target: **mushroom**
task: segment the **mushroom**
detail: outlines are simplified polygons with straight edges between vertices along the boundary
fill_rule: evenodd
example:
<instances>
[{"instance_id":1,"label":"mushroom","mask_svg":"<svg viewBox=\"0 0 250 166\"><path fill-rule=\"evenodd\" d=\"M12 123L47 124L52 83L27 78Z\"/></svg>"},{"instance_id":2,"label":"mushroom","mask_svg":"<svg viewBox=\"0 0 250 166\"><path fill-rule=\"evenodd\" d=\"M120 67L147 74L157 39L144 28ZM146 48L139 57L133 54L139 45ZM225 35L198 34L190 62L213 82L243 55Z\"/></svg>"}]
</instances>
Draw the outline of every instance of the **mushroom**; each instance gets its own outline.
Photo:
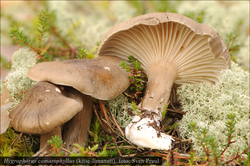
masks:
<instances>
[{"instance_id":1,"label":"mushroom","mask_svg":"<svg viewBox=\"0 0 250 166\"><path fill-rule=\"evenodd\" d=\"M148 111L148 116L153 114L154 120L147 117L142 119L134 117L133 122L126 127L126 137L132 142L141 146L158 149L170 149L171 138L163 134L160 136L150 124L156 122L158 127L162 118L162 113L163 107L170 101L175 102L178 100L176 94L176 88L184 83L197 83L204 82L214 84L219 81L218 78L222 69L226 69L231 67L231 62L229 52L224 42L215 30L205 25L200 24L189 18L176 13L152 13L136 17L130 20L121 23L112 28L103 39L99 46L98 52L98 56L116 56L124 60L131 54L142 63L142 67L145 71L148 77L148 82L145 95L140 104L143 109ZM149 132L155 131L153 135ZM141 125L142 129L139 129Z\"/></svg>"},{"instance_id":2,"label":"mushroom","mask_svg":"<svg viewBox=\"0 0 250 166\"><path fill-rule=\"evenodd\" d=\"M105 57L99 57L91 59L74 59L61 61L47 62L41 63L34 66L27 72L27 77L36 81L47 81L56 84L60 85L71 86L79 91L84 94L89 95L95 98L102 100L109 100L117 96L125 90L130 84L128 77L129 73L124 69L120 68L121 59L117 57L111 56Z\"/></svg>"},{"instance_id":3,"label":"mushroom","mask_svg":"<svg viewBox=\"0 0 250 166\"><path fill-rule=\"evenodd\" d=\"M8 129L10 122L10 120L8 112L8 108L14 104L14 102L8 102L10 103L1 106L1 127L0 134L4 133Z\"/></svg>"},{"instance_id":4,"label":"mushroom","mask_svg":"<svg viewBox=\"0 0 250 166\"><path fill-rule=\"evenodd\" d=\"M17 131L25 133L34 134L41 134L40 149L44 146L51 137L57 135L61 137L61 131L60 126L69 120L84 107L82 101L82 94L73 88L71 87L64 87L63 90L58 86L48 82L39 82L30 88L25 96L20 103L11 110L9 115L11 120L10 123L13 128Z\"/></svg>"},{"instance_id":5,"label":"mushroom","mask_svg":"<svg viewBox=\"0 0 250 166\"><path fill-rule=\"evenodd\" d=\"M87 141L87 130L89 129L91 117L92 109L92 97L102 100L109 100L114 98L127 89L130 84L128 77L129 73L125 70L120 67L121 59L117 57L111 56L107 56L103 57L99 57L91 59L74 59L61 61L47 62L41 63L34 66L28 71L27 76L28 77L36 81L47 81L56 84L60 85L71 86L82 93L85 99L83 101L83 105L88 105L85 110L81 111L76 115L68 122L64 125L63 130L63 140L66 141L66 146L65 148L69 149L74 148L72 143L77 143L83 146Z\"/></svg>"}]
</instances>

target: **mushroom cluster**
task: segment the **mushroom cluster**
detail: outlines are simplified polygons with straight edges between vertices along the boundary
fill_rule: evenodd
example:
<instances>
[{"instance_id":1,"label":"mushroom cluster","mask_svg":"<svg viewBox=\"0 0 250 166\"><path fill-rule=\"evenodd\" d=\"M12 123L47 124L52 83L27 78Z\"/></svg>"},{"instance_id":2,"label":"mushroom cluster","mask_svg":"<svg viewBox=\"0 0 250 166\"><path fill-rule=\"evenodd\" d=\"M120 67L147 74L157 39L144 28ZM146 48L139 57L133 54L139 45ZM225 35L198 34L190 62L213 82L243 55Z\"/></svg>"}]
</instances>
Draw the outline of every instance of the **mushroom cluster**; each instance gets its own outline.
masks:
<instances>
[{"instance_id":1,"label":"mushroom cluster","mask_svg":"<svg viewBox=\"0 0 250 166\"><path fill-rule=\"evenodd\" d=\"M40 147L44 146L48 139L55 135L59 135L66 143L66 148L75 151L76 149L73 145L73 143L77 143L82 146L86 145L88 137L88 130L90 125L92 110L92 97L103 100L109 100L115 97L127 89L129 85L128 73L119 66L121 59L116 57L108 56L104 57L99 57L91 59L74 59L61 61L47 62L41 63L34 66L27 72L27 77L39 82L32 87L27 93L24 98L10 113L11 125L16 131L34 134L41 134L41 142ZM62 134L60 127L64 123Z\"/></svg>"},{"instance_id":2,"label":"mushroom cluster","mask_svg":"<svg viewBox=\"0 0 250 166\"><path fill-rule=\"evenodd\" d=\"M31 88L23 100L10 112L11 124L15 130L22 132L33 133L47 135L44 140L50 139L51 135L57 134L61 134L60 126L65 123L62 136L63 140L66 141L66 148L73 148L72 144L77 143L83 146L87 140L87 131L90 125L92 102L92 97L103 100L109 100L115 97L127 89L130 83L128 77L129 74L119 66L121 61L126 61L128 56L132 55L140 61L148 77L148 82L145 95L140 105L144 111L142 116L134 116L133 120L126 128L126 136L131 142L143 147L148 147L154 149L162 149L167 150L171 148L172 138L159 130L162 117L162 110L169 100L173 102L179 101L176 95L176 88L184 83L195 83L206 82L214 85L218 80L221 70L232 67L229 52L225 44L216 31L209 27L198 23L191 19L181 15L172 13L152 13L133 18L133 19L120 23L110 30L103 39L98 49L98 57L89 60L85 59L78 59L55 62L45 62L36 65L29 70L27 76L32 79L40 82Z\"/></svg>"},{"instance_id":3,"label":"mushroom cluster","mask_svg":"<svg viewBox=\"0 0 250 166\"><path fill-rule=\"evenodd\" d=\"M139 105L145 110L147 115L142 118L135 116L132 122L126 128L126 137L132 142L143 147L147 147L155 149L169 149L171 144L171 137L161 133L160 135L156 129L159 125L162 118L162 111L165 105L168 103L169 99L173 102L179 101L176 95L176 88L184 83L197 83L204 82L214 84L219 81L218 78L222 69L226 69L231 67L231 61L228 49L221 38L215 30L205 25L200 24L189 18L176 13L152 13L136 17L130 20L121 23L112 28L103 39L99 46L98 53L99 57L106 56L115 56L120 58L126 60L129 55L132 55L140 61L148 77L148 82L145 95ZM152 127L155 123L157 127Z\"/></svg>"}]
</instances>

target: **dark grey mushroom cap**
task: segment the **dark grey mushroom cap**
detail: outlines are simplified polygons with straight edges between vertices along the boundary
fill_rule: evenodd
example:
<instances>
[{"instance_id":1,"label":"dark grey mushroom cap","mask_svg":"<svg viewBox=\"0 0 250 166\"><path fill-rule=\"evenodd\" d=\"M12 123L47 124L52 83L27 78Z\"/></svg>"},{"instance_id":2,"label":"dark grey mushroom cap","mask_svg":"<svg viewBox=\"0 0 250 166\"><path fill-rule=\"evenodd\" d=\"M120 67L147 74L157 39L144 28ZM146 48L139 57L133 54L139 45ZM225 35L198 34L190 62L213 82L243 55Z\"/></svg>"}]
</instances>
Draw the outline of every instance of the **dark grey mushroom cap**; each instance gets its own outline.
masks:
<instances>
[{"instance_id":1,"label":"dark grey mushroom cap","mask_svg":"<svg viewBox=\"0 0 250 166\"><path fill-rule=\"evenodd\" d=\"M48 82L39 82L29 89L29 90L21 102L11 110L9 115L11 120L11 126L17 131L25 133L36 134L41 134L49 132L55 128L62 125L73 117L77 113L83 108L82 98L82 94L73 88L71 87L61 87Z\"/></svg>"}]
</instances>

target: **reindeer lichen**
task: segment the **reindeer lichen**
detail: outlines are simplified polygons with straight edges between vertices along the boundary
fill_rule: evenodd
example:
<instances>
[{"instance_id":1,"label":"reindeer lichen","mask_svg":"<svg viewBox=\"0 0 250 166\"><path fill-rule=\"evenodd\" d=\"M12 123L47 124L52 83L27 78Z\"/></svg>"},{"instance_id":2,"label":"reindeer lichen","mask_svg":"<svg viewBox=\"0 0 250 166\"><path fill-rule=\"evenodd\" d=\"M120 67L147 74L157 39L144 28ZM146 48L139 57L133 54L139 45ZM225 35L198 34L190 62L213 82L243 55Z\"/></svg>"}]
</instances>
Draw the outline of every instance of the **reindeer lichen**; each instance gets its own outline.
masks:
<instances>
[{"instance_id":1,"label":"reindeer lichen","mask_svg":"<svg viewBox=\"0 0 250 166\"><path fill-rule=\"evenodd\" d=\"M32 51L28 51L30 50L27 48L21 48L12 55L11 66L11 70L14 71L21 67L30 68L36 64L36 53Z\"/></svg>"},{"instance_id":2,"label":"reindeer lichen","mask_svg":"<svg viewBox=\"0 0 250 166\"><path fill-rule=\"evenodd\" d=\"M132 111L130 112L134 113L132 106L132 104L128 102L128 99L123 95L121 94L115 98L111 100L107 101L107 104L112 113L117 121L121 126L125 128L132 120L133 116L129 115L128 112L128 111Z\"/></svg>"},{"instance_id":3,"label":"reindeer lichen","mask_svg":"<svg viewBox=\"0 0 250 166\"><path fill-rule=\"evenodd\" d=\"M241 151L243 151L247 142L245 141L249 142L249 135L250 131L249 122L250 124L249 115L249 72L246 72L239 67L236 63L232 62L232 70L226 70L222 71L222 75L220 77L220 82L213 86L205 83L195 84L185 84L180 87L177 91L184 112L186 113L180 123L180 129L182 138L187 137L193 140L194 144L193 148L196 150L197 154L201 155L203 150L197 139L196 139L194 131L188 128L188 124L192 121L196 122L198 128L205 128L209 129L208 135L213 135L215 138L215 144L219 145L218 150L222 150L222 145L227 143L227 137L222 134L225 129L225 124L227 121L227 116L232 113L236 115L235 120L236 122L235 127L235 131L233 134L234 139L236 142L232 144L230 148L223 154L226 156L231 156L236 153L234 149Z\"/></svg>"},{"instance_id":4,"label":"reindeer lichen","mask_svg":"<svg viewBox=\"0 0 250 166\"><path fill-rule=\"evenodd\" d=\"M17 104L21 101L25 94L30 88L32 86L36 83L30 79L26 77L26 75L29 69L30 68L36 64L36 57L35 59L36 54L32 51L28 51L30 50L26 48L21 48L13 54L11 62L11 70L7 76L6 75L5 84L6 85L9 92L12 97L13 101Z\"/></svg>"}]
</instances>

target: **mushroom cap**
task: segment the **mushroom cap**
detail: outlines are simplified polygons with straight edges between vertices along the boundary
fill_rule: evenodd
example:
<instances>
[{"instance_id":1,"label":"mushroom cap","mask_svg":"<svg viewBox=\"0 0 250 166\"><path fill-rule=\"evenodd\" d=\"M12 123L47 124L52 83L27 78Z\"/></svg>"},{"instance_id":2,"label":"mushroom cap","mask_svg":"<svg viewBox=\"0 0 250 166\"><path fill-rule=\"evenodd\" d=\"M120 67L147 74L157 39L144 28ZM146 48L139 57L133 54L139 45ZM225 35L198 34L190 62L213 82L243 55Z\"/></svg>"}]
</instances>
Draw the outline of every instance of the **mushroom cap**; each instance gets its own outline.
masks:
<instances>
[{"instance_id":1,"label":"mushroom cap","mask_svg":"<svg viewBox=\"0 0 250 166\"><path fill-rule=\"evenodd\" d=\"M39 82L30 88L25 96L21 102L11 110L9 115L11 120L11 126L17 131L25 133L36 134L41 134L49 132L55 128L63 124L69 120L77 113L83 108L82 98L82 94L73 88L71 87L61 87L48 82Z\"/></svg>"},{"instance_id":2,"label":"mushroom cap","mask_svg":"<svg viewBox=\"0 0 250 166\"><path fill-rule=\"evenodd\" d=\"M174 89L183 84L184 83L194 83L207 82L211 84L214 84L220 80L218 78L222 69L231 68L231 61L228 49L223 41L216 31L210 27L196 22L189 18L179 14L173 13L151 13L136 17L130 20L121 23L112 28L103 39L99 46L98 53L99 56L116 56L126 61L129 55L132 55L142 63L142 66L147 74L147 68L150 64L160 62L167 62L175 65L178 73L173 86ZM172 94L176 91L172 90Z\"/></svg>"},{"instance_id":3,"label":"mushroom cap","mask_svg":"<svg viewBox=\"0 0 250 166\"><path fill-rule=\"evenodd\" d=\"M11 102L7 104L1 106L1 118L0 123L1 121L1 127L0 134L4 133L8 129L10 122L10 120L8 112L7 112L9 107L13 104L15 103L13 102Z\"/></svg>"},{"instance_id":4,"label":"mushroom cap","mask_svg":"<svg viewBox=\"0 0 250 166\"><path fill-rule=\"evenodd\" d=\"M74 59L61 61L47 62L41 63L34 66L28 71L27 76L28 77L36 81L48 81L56 84L69 86L73 87L84 94L86 94L98 99L105 100L109 100L115 97L124 91L128 88L130 84L128 76L130 74L120 67L121 59L113 56L106 56L104 57L99 57L91 59Z\"/></svg>"}]
</instances>

